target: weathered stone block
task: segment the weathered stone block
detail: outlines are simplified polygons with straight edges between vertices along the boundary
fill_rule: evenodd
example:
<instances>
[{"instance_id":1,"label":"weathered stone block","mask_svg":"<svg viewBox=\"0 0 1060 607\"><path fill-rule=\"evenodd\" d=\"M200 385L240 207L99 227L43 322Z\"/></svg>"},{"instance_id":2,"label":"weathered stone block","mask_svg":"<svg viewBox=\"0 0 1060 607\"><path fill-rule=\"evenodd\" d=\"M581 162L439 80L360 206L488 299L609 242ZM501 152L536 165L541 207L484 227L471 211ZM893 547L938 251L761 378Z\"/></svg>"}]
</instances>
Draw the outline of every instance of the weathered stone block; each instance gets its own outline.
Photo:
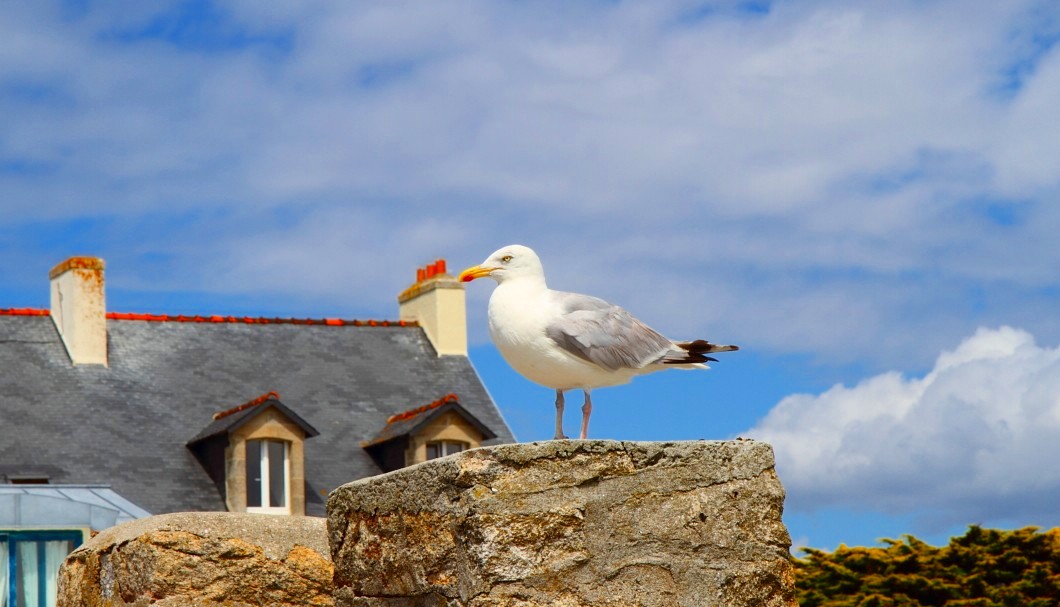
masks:
<instances>
[{"instance_id":1,"label":"weathered stone block","mask_svg":"<svg viewBox=\"0 0 1060 607\"><path fill-rule=\"evenodd\" d=\"M107 529L71 553L59 573L59 607L93 607L154 604L158 607L278 605L328 607L333 605L332 590L333 569L329 557L324 519L308 517L283 517L254 514L220 513L178 513L149 517Z\"/></svg>"},{"instance_id":2,"label":"weathered stone block","mask_svg":"<svg viewBox=\"0 0 1060 607\"><path fill-rule=\"evenodd\" d=\"M755 441L645 443L589 440L507 445L478 449L338 487L328 499L328 529L335 568L336 602L340 607L661 606L794 606L793 578L788 556L790 538L781 520L784 492L775 474L772 447Z\"/></svg>"}]
</instances>

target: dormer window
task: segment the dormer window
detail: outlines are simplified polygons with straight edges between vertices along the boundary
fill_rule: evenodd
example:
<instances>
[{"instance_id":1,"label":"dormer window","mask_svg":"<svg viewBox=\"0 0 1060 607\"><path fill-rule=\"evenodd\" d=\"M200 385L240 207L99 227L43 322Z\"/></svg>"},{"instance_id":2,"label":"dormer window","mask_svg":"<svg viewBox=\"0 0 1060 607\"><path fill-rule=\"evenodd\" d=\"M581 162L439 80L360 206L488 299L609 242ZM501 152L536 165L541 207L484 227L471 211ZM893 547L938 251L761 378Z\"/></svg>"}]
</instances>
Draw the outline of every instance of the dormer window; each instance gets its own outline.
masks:
<instances>
[{"instance_id":1,"label":"dormer window","mask_svg":"<svg viewBox=\"0 0 1060 607\"><path fill-rule=\"evenodd\" d=\"M246 441L246 484L247 488L246 511L277 514L289 514L290 456L290 442L271 439L251 439Z\"/></svg>"},{"instance_id":2,"label":"dormer window","mask_svg":"<svg viewBox=\"0 0 1060 607\"><path fill-rule=\"evenodd\" d=\"M217 413L209 425L187 444L224 497L228 511L304 515L306 496L304 465L304 440L319 434L312 426L279 400L274 391L248 402Z\"/></svg>"},{"instance_id":3,"label":"dormer window","mask_svg":"<svg viewBox=\"0 0 1060 607\"><path fill-rule=\"evenodd\" d=\"M455 394L449 394L434 402L389 416L385 426L372 440L363 442L362 446L385 473L413 464L450 455L481 446L484 441L492 439L497 436L463 407Z\"/></svg>"}]
</instances>

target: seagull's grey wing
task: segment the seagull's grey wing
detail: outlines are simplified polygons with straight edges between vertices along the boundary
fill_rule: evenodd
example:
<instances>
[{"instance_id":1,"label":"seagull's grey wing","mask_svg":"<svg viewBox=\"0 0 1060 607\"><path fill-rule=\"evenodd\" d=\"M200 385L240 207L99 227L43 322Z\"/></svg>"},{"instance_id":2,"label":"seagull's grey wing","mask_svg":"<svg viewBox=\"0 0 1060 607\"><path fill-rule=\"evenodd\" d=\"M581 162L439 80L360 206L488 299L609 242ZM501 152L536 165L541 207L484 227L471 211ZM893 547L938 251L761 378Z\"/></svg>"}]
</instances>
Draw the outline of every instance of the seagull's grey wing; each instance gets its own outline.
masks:
<instances>
[{"instance_id":1,"label":"seagull's grey wing","mask_svg":"<svg viewBox=\"0 0 1060 607\"><path fill-rule=\"evenodd\" d=\"M565 351L610 370L625 368L639 369L659 360L675 349L673 342L650 328L622 308L597 298L573 293L551 292L562 314L547 326L546 335Z\"/></svg>"}]
</instances>

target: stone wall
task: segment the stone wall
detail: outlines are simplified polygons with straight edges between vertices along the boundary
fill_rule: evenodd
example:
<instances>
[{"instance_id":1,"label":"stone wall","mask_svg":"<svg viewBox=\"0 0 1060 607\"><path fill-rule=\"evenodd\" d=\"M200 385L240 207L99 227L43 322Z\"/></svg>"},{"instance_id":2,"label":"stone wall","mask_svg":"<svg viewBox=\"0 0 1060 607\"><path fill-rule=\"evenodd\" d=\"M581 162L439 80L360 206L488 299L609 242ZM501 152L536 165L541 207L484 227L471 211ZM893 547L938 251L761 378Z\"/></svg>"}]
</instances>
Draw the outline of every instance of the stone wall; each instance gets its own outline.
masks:
<instances>
[{"instance_id":1,"label":"stone wall","mask_svg":"<svg viewBox=\"0 0 1060 607\"><path fill-rule=\"evenodd\" d=\"M326 529L323 519L228 513L181 513L146 518L106 530L71 554L60 572L60 607L92 607L155 604L159 607L264 605L332 607L519 607L656 606L793 607L795 603L788 534L781 521L784 492L774 472L772 448L754 441L645 443L591 440L508 445L478 449L345 485L330 494Z\"/></svg>"},{"instance_id":2,"label":"stone wall","mask_svg":"<svg viewBox=\"0 0 1060 607\"><path fill-rule=\"evenodd\" d=\"M307 517L280 517L258 514L232 513L178 513L149 517L107 529L69 555L60 572L58 605L65 607L93 607L154 604L158 607L219 606L238 607L264 605L329 607L333 605L332 590L333 569L329 560L324 519Z\"/></svg>"},{"instance_id":3,"label":"stone wall","mask_svg":"<svg viewBox=\"0 0 1060 607\"><path fill-rule=\"evenodd\" d=\"M754 441L642 443L591 440L508 445L470 451L336 488L328 500L328 525L335 568L336 602L340 607L515 606L795 606L791 566L787 558L790 540L781 520L784 492L774 472L772 448Z\"/></svg>"}]
</instances>

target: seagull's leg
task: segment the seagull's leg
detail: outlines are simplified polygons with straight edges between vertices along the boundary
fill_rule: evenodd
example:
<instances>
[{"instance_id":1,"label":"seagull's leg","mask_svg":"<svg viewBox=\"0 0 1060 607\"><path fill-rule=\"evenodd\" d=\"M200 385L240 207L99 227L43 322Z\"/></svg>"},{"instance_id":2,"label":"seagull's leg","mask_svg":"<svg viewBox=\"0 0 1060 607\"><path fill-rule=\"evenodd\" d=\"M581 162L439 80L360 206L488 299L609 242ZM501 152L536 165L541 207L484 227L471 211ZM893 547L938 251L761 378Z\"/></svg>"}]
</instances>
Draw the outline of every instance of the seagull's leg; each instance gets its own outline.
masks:
<instances>
[{"instance_id":1,"label":"seagull's leg","mask_svg":"<svg viewBox=\"0 0 1060 607\"><path fill-rule=\"evenodd\" d=\"M556 407L556 427L554 439L558 440L567 438L562 431L562 421L564 406L564 396L562 390L556 389L556 399L555 403Z\"/></svg>"},{"instance_id":2,"label":"seagull's leg","mask_svg":"<svg viewBox=\"0 0 1060 607\"><path fill-rule=\"evenodd\" d=\"M584 402L582 408L582 422L580 438L583 439L587 439L587 433L589 420L592 409L592 406L589 389L584 389Z\"/></svg>"}]
</instances>

